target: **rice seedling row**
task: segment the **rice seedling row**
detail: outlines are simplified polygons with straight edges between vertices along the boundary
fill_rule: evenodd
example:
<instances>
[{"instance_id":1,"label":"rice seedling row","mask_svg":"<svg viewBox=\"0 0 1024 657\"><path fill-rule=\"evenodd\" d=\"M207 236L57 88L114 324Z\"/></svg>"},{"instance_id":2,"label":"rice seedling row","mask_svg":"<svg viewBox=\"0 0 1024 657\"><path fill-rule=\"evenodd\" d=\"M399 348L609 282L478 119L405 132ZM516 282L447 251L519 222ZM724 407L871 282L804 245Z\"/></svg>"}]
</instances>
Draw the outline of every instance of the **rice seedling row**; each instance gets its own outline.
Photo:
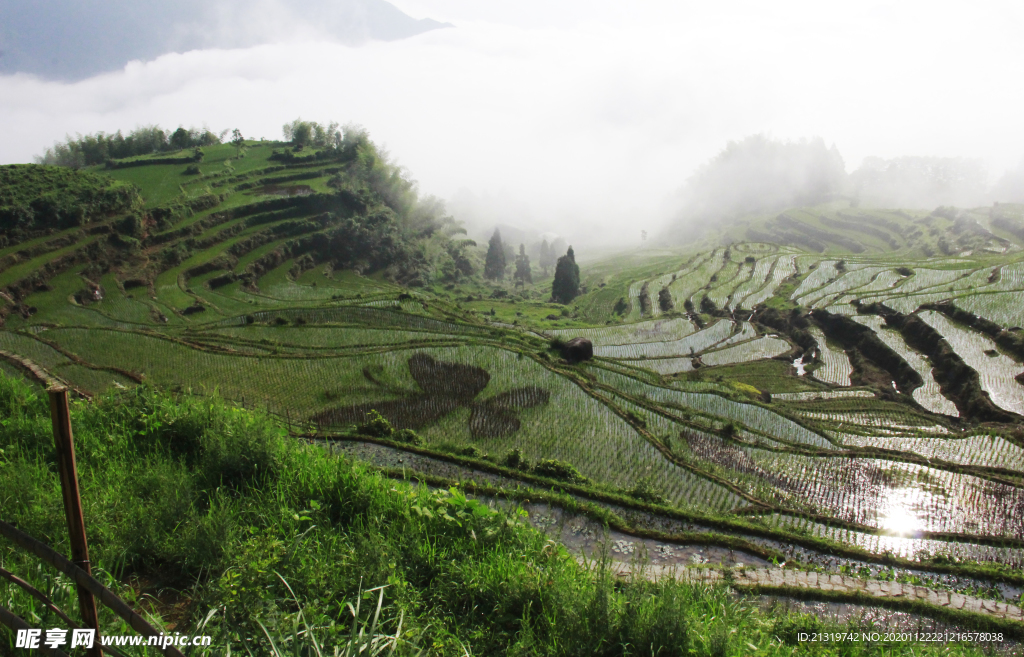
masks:
<instances>
[{"instance_id":1,"label":"rice seedling row","mask_svg":"<svg viewBox=\"0 0 1024 657\"><path fill-rule=\"evenodd\" d=\"M727 488L706 477L701 476L666 460L673 468L647 469L638 473L640 479L645 479L668 498L681 506L707 510L724 511L743 506L746 502ZM664 436L676 436L686 427L642 407L617 398L614 403L627 411L633 413L644 421L648 430Z\"/></svg>"},{"instance_id":2,"label":"rice seedling row","mask_svg":"<svg viewBox=\"0 0 1024 657\"><path fill-rule=\"evenodd\" d=\"M1000 352L994 342L987 336L959 326L943 315L934 311L925 311L920 314L922 319L938 331L965 363L978 372L982 388L988 393L993 403L1006 410L1024 415L1024 388L1013 378L1021 373L1022 367L1007 356Z\"/></svg>"},{"instance_id":3,"label":"rice seedling row","mask_svg":"<svg viewBox=\"0 0 1024 657\"><path fill-rule=\"evenodd\" d=\"M908 560L919 560L934 555L941 555L953 560L966 560L1002 564L1017 568L1024 566L1024 550L1019 548L982 545L972 543L918 538L903 536L868 533L815 522L802 517L785 514L773 514L763 519L769 526L781 529L795 528L802 533L861 548L878 555L890 554Z\"/></svg>"},{"instance_id":4,"label":"rice seedling row","mask_svg":"<svg viewBox=\"0 0 1024 657\"><path fill-rule=\"evenodd\" d=\"M630 311L628 319L633 320L640 318L643 314L640 302L640 295L645 284L647 285L648 293L651 303L650 316L658 316L662 313L656 296L664 286L672 286L676 281L692 275L702 267L713 261L714 252L701 254L681 269L652 278L636 281L631 284L628 291L630 304Z\"/></svg>"},{"instance_id":5,"label":"rice seedling row","mask_svg":"<svg viewBox=\"0 0 1024 657\"><path fill-rule=\"evenodd\" d=\"M912 396L921 406L933 413L948 415L952 417L959 417L959 412L953 402L941 394L939 386L934 377L933 368L929 362L920 354L908 346L900 333L894 329L886 328L884 320L880 317L875 315L857 315L852 319L872 329L881 341L898 354L918 373L924 383L913 391Z\"/></svg>"},{"instance_id":6,"label":"rice seedling row","mask_svg":"<svg viewBox=\"0 0 1024 657\"><path fill-rule=\"evenodd\" d=\"M791 347L789 343L776 337L765 336L759 339L708 353L702 356L702 362L708 366L712 366L743 362L773 357L789 351Z\"/></svg>"},{"instance_id":7,"label":"rice seedling row","mask_svg":"<svg viewBox=\"0 0 1024 657\"><path fill-rule=\"evenodd\" d=\"M943 287L935 291L947 291L952 292L971 291L971 292L984 289L998 289L1004 282L1002 279L993 285L989 282L992 276L996 273L996 269L992 269L986 267L970 273L965 272L957 279L948 285ZM1010 289L1019 289L1019 285L1018 287ZM1004 266L1003 270L1008 269Z\"/></svg>"},{"instance_id":8,"label":"rice seedling row","mask_svg":"<svg viewBox=\"0 0 1024 657\"><path fill-rule=\"evenodd\" d=\"M740 330L722 342L721 346L731 345L750 340L752 340L758 337L757 331L750 322L740 322Z\"/></svg>"},{"instance_id":9,"label":"rice seedling row","mask_svg":"<svg viewBox=\"0 0 1024 657\"><path fill-rule=\"evenodd\" d=\"M854 265L849 265L850 270L833 282L806 295L797 298L798 303L810 307L823 308L832 304L847 291L864 285L871 281L882 269L875 267L864 267L853 269Z\"/></svg>"},{"instance_id":10,"label":"rice seedling row","mask_svg":"<svg viewBox=\"0 0 1024 657\"><path fill-rule=\"evenodd\" d=\"M944 269L914 268L914 274L907 279L900 287L901 294L911 294L921 292L933 287L950 284L962 275L963 270L955 269Z\"/></svg>"},{"instance_id":11,"label":"rice seedling row","mask_svg":"<svg viewBox=\"0 0 1024 657\"><path fill-rule=\"evenodd\" d=\"M676 409L691 410L713 417L735 421L755 431L787 442L800 443L826 449L835 449L834 445L826 438L766 408L753 404L740 403L714 394L689 392L647 384L629 376L599 368L590 368L599 381L633 396L662 405L671 412L678 414Z\"/></svg>"},{"instance_id":12,"label":"rice seedling row","mask_svg":"<svg viewBox=\"0 0 1024 657\"><path fill-rule=\"evenodd\" d=\"M719 248L712 251L708 257L687 273L679 275L676 280L669 283L669 288L675 307L682 307L685 301L690 298L702 288L709 283L712 276L716 275L723 265L724 250ZM657 289L652 292L657 295Z\"/></svg>"},{"instance_id":13,"label":"rice seedling row","mask_svg":"<svg viewBox=\"0 0 1024 657\"><path fill-rule=\"evenodd\" d=\"M642 310L639 298L644 282L645 281L637 281L630 284L628 291L628 298L630 310L628 317L629 321L634 321L638 319L642 316Z\"/></svg>"},{"instance_id":14,"label":"rice seedling row","mask_svg":"<svg viewBox=\"0 0 1024 657\"><path fill-rule=\"evenodd\" d=\"M703 351L726 339L731 335L733 324L727 320L718 320L715 324L678 340L604 346L596 346L594 352L596 356L611 358L635 359L644 358L660 358L690 355Z\"/></svg>"},{"instance_id":15,"label":"rice seedling row","mask_svg":"<svg viewBox=\"0 0 1024 657\"><path fill-rule=\"evenodd\" d=\"M1024 292L1020 291L1006 291L1008 292L982 293L959 297L955 301L956 305L966 310L1007 327L1019 327L1024 326Z\"/></svg>"},{"instance_id":16,"label":"rice seedling row","mask_svg":"<svg viewBox=\"0 0 1024 657\"><path fill-rule=\"evenodd\" d=\"M862 458L813 457L769 451L747 446L733 447L714 444L712 457L725 462L734 461L746 473L760 467L759 476L766 479L771 485L814 509L817 514L900 533L909 533L921 531L959 533L993 537L1024 537L1024 490L967 475L914 464Z\"/></svg>"},{"instance_id":17,"label":"rice seedling row","mask_svg":"<svg viewBox=\"0 0 1024 657\"><path fill-rule=\"evenodd\" d=\"M786 256L772 256L762 258L756 262L750 276L736 289L732 296L732 308L739 308L743 306L743 301L766 286L773 270L779 259Z\"/></svg>"},{"instance_id":18,"label":"rice seedling row","mask_svg":"<svg viewBox=\"0 0 1024 657\"><path fill-rule=\"evenodd\" d=\"M909 314L914 312L923 304L936 302L950 298L949 293L941 293L935 293L903 296L885 297L874 299L881 302L897 311L905 314Z\"/></svg>"},{"instance_id":19,"label":"rice seedling row","mask_svg":"<svg viewBox=\"0 0 1024 657\"><path fill-rule=\"evenodd\" d=\"M823 364L813 372L813 376L821 381L845 387L851 385L850 376L852 372L852 366L845 352L827 344L824 334L816 327L811 327L809 331L817 342L819 354Z\"/></svg>"},{"instance_id":20,"label":"rice seedling row","mask_svg":"<svg viewBox=\"0 0 1024 657\"><path fill-rule=\"evenodd\" d=\"M891 269L886 269L876 274L868 284L850 291L851 295L862 295L866 293L885 291L891 291L901 282L906 280L906 277Z\"/></svg>"},{"instance_id":21,"label":"rice seedling row","mask_svg":"<svg viewBox=\"0 0 1024 657\"><path fill-rule=\"evenodd\" d=\"M727 307L730 295L749 278L752 268L741 262L737 263L730 260L724 266L717 280L707 294L710 300L718 307Z\"/></svg>"},{"instance_id":22,"label":"rice seedling row","mask_svg":"<svg viewBox=\"0 0 1024 657\"><path fill-rule=\"evenodd\" d=\"M637 361L627 361L635 365L662 375L668 375L692 371L695 369L692 363L692 358L688 356L679 357L648 359Z\"/></svg>"},{"instance_id":23,"label":"rice seedling row","mask_svg":"<svg viewBox=\"0 0 1024 657\"><path fill-rule=\"evenodd\" d=\"M421 330L437 333L454 333L483 335L489 332L487 328L445 321L424 316L398 312L393 310L352 306L335 306L308 309L296 308L266 311L258 311L247 316L243 315L213 323L207 328L238 326L243 326L254 323L271 323L282 317L287 323L295 323L298 319L310 324L355 323L386 328L397 328L413 330Z\"/></svg>"},{"instance_id":24,"label":"rice seedling row","mask_svg":"<svg viewBox=\"0 0 1024 657\"><path fill-rule=\"evenodd\" d=\"M730 305L734 308L738 308L743 306L743 301L749 296L765 286L777 262L782 256L774 256L770 257L763 257L757 260L752 269L750 275L742 284L738 286L733 294L732 302Z\"/></svg>"},{"instance_id":25,"label":"rice seedling row","mask_svg":"<svg viewBox=\"0 0 1024 657\"><path fill-rule=\"evenodd\" d=\"M765 285L757 291L752 293L743 300L742 307L751 308L766 301L774 295L783 281L798 272L795 264L796 256L790 255L781 255L777 260L772 269L770 277Z\"/></svg>"},{"instance_id":26,"label":"rice seedling row","mask_svg":"<svg viewBox=\"0 0 1024 657\"><path fill-rule=\"evenodd\" d=\"M802 276L807 274L811 271L811 267L817 265L823 260L819 257L811 255L800 255L795 258L795 266L798 274Z\"/></svg>"},{"instance_id":27,"label":"rice seedling row","mask_svg":"<svg viewBox=\"0 0 1024 657\"><path fill-rule=\"evenodd\" d=\"M349 272L334 274L341 279L323 275L319 268L305 272L298 281L291 280L289 273L294 265L294 260L289 260L266 274L258 281L260 296L287 302L307 301L311 302L331 300L341 294L347 297L353 297L358 293L364 298L372 300L381 295L393 296L399 293L400 289L389 284L357 276Z\"/></svg>"},{"instance_id":28,"label":"rice seedling row","mask_svg":"<svg viewBox=\"0 0 1024 657\"><path fill-rule=\"evenodd\" d=\"M1003 291L1024 289L1024 262L1018 262L1001 267L999 271L999 279L989 287L993 290Z\"/></svg>"},{"instance_id":29,"label":"rice seedling row","mask_svg":"<svg viewBox=\"0 0 1024 657\"><path fill-rule=\"evenodd\" d=\"M427 340L456 340L465 338L455 334L380 328L352 327L280 326L249 326L239 327L219 328L200 335L221 336L228 339L235 338L248 342L265 341L269 344L281 344L320 350L349 347L361 345L395 344Z\"/></svg>"},{"instance_id":30,"label":"rice seedling row","mask_svg":"<svg viewBox=\"0 0 1024 657\"><path fill-rule=\"evenodd\" d=\"M837 261L833 260L829 260L819 262L817 268L810 272L789 298L792 300L796 300L826 285L836 276L837 272L836 267ZM805 262L801 257L798 261Z\"/></svg>"},{"instance_id":31,"label":"rice seedling row","mask_svg":"<svg viewBox=\"0 0 1024 657\"><path fill-rule=\"evenodd\" d=\"M867 390L824 390L822 391L812 391L788 393L777 393L772 395L773 401L777 400L782 401L815 401L848 398L874 398L875 394Z\"/></svg>"},{"instance_id":32,"label":"rice seedling row","mask_svg":"<svg viewBox=\"0 0 1024 657\"><path fill-rule=\"evenodd\" d=\"M70 360L65 356L51 347L31 337L10 331L0 329L0 349L26 358L46 370L53 372L57 367L71 364Z\"/></svg>"},{"instance_id":33,"label":"rice seedling row","mask_svg":"<svg viewBox=\"0 0 1024 657\"><path fill-rule=\"evenodd\" d=\"M914 417L904 413L880 410L861 412L819 412L804 410L799 410L800 415L805 418L845 426L850 430L854 427L881 428L888 431L917 434L924 432L932 434L950 434L949 430L944 426L930 423L926 424L913 422Z\"/></svg>"},{"instance_id":34,"label":"rice seedling row","mask_svg":"<svg viewBox=\"0 0 1024 657\"><path fill-rule=\"evenodd\" d=\"M609 327L578 329L563 329L548 331L551 336L578 337L584 337L590 339L595 346L609 346L662 341L668 341L681 339L694 333L695 329L691 321L685 318L672 318L646 321Z\"/></svg>"},{"instance_id":35,"label":"rice seedling row","mask_svg":"<svg viewBox=\"0 0 1024 657\"><path fill-rule=\"evenodd\" d=\"M845 445L860 447L872 447L912 453L927 458L947 461L953 463L983 467L1004 468L1024 473L1024 449L1001 437L988 434L973 435L964 437L915 437L879 435L834 434L837 439Z\"/></svg>"}]
</instances>

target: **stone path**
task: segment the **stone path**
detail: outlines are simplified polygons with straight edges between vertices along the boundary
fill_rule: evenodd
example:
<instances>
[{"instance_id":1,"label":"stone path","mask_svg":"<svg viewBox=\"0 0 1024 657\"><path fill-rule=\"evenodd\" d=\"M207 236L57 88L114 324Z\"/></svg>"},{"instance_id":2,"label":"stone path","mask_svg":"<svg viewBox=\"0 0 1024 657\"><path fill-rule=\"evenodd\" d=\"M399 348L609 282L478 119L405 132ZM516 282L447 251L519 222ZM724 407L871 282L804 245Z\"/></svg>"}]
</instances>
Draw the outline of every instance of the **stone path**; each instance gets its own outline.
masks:
<instances>
[{"instance_id":1,"label":"stone path","mask_svg":"<svg viewBox=\"0 0 1024 657\"><path fill-rule=\"evenodd\" d=\"M859 594L879 599L913 601L918 601L938 607L946 607L1024 623L1024 611L1018 606L999 601L984 599L952 592L897 582L865 579L845 575L773 568L747 568L733 570L735 588L747 588L757 586L783 588L813 589L854 595ZM723 576L720 570L701 568L681 568L652 565L643 566L643 572L648 579L657 579L667 576L689 581L713 583L722 581ZM631 574L631 564L614 561L610 566L617 576L624 577Z\"/></svg>"}]
</instances>

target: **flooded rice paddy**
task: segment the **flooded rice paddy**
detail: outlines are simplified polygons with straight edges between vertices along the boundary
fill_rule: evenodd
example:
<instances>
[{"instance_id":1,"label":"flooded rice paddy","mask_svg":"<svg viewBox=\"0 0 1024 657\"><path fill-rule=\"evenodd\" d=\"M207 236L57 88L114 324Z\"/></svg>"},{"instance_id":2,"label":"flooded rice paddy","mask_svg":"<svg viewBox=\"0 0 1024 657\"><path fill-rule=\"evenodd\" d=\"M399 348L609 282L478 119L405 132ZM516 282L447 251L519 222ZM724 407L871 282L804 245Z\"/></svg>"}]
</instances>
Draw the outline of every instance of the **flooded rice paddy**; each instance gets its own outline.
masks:
<instances>
[{"instance_id":1,"label":"flooded rice paddy","mask_svg":"<svg viewBox=\"0 0 1024 657\"><path fill-rule=\"evenodd\" d=\"M640 510L609 503L600 504L641 533L661 533L662 538L649 538L611 529L594 519L545 503L527 501L522 503L484 496L470 495L495 507L521 507L528 515L529 522L581 558L598 559L605 555L612 562L653 567L664 573L691 568L753 568L764 574L788 563L796 563L821 577L838 576L883 582L904 582L904 586L917 586L1011 604L1020 603L1024 587L977 577L931 572L925 568L895 567L864 560L839 556L752 533L719 528L712 525L666 517ZM911 560L920 560L932 552L1003 563L1019 561L1021 550L904 537L869 535L809 523L799 531L870 549L880 555L887 551ZM473 481L501 487L544 491L518 480L373 443L339 441L328 443L331 449L377 466L427 474L458 481ZM947 626L922 616L866 605L802 602L788 598L778 598L777 602L835 619L865 619L893 631L919 626L935 628ZM683 537L687 534L715 534L745 541L756 549L752 552L690 540L668 540L672 536ZM761 519L768 524L793 528L796 519L775 515ZM768 560L756 553L758 548L783 556ZM593 501L578 496L579 501Z\"/></svg>"}]
</instances>

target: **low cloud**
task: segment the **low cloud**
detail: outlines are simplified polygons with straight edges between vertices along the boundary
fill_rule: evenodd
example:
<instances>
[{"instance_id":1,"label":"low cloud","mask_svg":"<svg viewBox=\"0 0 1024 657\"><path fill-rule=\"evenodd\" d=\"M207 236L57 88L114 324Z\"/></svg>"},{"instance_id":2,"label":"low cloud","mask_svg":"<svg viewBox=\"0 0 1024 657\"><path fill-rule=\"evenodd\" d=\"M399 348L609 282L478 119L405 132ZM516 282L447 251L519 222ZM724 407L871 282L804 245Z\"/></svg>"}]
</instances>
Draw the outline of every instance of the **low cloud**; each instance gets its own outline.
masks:
<instances>
[{"instance_id":1,"label":"low cloud","mask_svg":"<svg viewBox=\"0 0 1024 657\"><path fill-rule=\"evenodd\" d=\"M729 141L760 133L783 141L819 134L855 166L868 156L888 158L911 155L982 158L996 175L1020 162L1024 144L1019 114L1023 93L1016 81L1024 56L1019 17L1011 5L979 8L963 3L942 11L929 4L824 10L816 5L733 3L708 8L644 5L628 14L619 5L571 3L552 9L537 3L490 9L476 2L396 2L415 18L430 16L456 25L403 40L348 46L316 38L230 50L197 50L129 64L122 70L75 83L46 82L23 75L0 76L0 119L7 129L0 162L26 162L66 134L112 131L151 123L240 129L247 138L279 138L281 124L295 118L359 123L420 181L421 191L450 199L463 187L482 198L510 198L530 211L532 226L565 235L574 243L638 243L640 230L656 231L671 215L664 201Z\"/></svg>"}]
</instances>

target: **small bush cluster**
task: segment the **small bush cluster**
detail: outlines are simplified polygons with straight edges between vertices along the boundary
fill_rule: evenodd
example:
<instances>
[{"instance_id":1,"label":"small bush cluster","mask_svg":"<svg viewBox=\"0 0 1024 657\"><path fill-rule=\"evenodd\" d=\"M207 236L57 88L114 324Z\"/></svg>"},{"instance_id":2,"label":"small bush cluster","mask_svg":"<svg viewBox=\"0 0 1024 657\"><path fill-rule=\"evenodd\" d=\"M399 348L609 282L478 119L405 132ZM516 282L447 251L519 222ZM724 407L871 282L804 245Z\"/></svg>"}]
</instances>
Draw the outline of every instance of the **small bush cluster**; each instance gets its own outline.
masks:
<instances>
[{"instance_id":1,"label":"small bush cluster","mask_svg":"<svg viewBox=\"0 0 1024 657\"><path fill-rule=\"evenodd\" d=\"M396 431L389 421L385 418L376 410L371 410L367 415L367 421L357 426L357 432L363 435L382 438L391 437Z\"/></svg>"},{"instance_id":2,"label":"small bush cluster","mask_svg":"<svg viewBox=\"0 0 1024 657\"><path fill-rule=\"evenodd\" d=\"M561 480L571 483L587 483L588 479L581 474L571 464L552 459L545 459L540 461L534 466L532 470L534 474L544 477Z\"/></svg>"}]
</instances>

